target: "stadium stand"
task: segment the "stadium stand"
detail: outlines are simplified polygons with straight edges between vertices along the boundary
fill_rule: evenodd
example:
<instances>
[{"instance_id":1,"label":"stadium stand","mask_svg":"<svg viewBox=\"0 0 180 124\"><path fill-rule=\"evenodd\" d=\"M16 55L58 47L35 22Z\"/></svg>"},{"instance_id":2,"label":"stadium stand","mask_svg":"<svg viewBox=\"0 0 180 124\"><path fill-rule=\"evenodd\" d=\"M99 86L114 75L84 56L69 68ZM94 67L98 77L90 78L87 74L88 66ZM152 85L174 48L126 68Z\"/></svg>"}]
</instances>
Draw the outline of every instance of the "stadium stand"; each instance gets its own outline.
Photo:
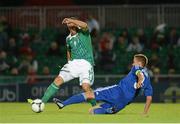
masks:
<instances>
[{"instance_id":1,"label":"stadium stand","mask_svg":"<svg viewBox=\"0 0 180 124\"><path fill-rule=\"evenodd\" d=\"M153 64L150 63L149 69L153 71L158 68L161 74L168 74L168 72L174 70L173 73L179 73L180 66L179 62L180 54L179 43L180 29L178 28L166 27L166 31L162 32L155 31L155 28L147 27L143 29L133 28L126 28L120 27L116 30L106 29L102 29L98 35L99 40L93 41L95 60L96 61L95 72L97 74L108 74L110 70L114 74L125 74L128 70L128 68L131 62L129 61L133 57L134 53L145 53L153 62ZM67 34L60 34L58 29L48 28L44 29L41 31L35 28L29 28L26 32L21 29L10 29L12 30L10 34L7 30L3 29L3 24L1 24L1 32L0 38L2 42L1 46L0 59L1 57L0 73L3 75L13 75L13 70L17 69L16 70L18 75L24 75L28 74L31 66L38 66L34 69L34 73L41 75L45 66L49 67L51 74L57 74L59 69L62 65L66 63L66 56L65 37L63 42L58 40L59 36L64 36ZM21 71L21 64L24 64L23 68L26 70ZM128 49L128 47L131 43L131 49ZM36 65L32 65L34 61L36 61ZM111 48L107 48L107 50L103 47L108 47L111 46ZM163 60L163 63L160 63L159 60ZM137 47L141 47L140 51ZM105 49L102 54L102 49Z\"/></svg>"}]
</instances>

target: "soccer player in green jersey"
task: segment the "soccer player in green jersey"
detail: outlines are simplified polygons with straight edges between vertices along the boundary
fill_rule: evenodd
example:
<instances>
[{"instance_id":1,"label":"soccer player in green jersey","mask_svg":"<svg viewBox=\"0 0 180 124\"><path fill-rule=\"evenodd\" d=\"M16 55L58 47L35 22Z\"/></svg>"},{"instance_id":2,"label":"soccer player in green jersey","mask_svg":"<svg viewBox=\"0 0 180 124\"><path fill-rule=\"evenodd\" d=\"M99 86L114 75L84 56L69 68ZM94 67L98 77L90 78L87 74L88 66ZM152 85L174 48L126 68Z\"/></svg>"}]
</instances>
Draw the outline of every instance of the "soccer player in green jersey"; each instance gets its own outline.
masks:
<instances>
[{"instance_id":1,"label":"soccer player in green jersey","mask_svg":"<svg viewBox=\"0 0 180 124\"><path fill-rule=\"evenodd\" d=\"M62 84L67 82L75 78L79 78L79 81L80 85L85 92L88 99L92 106L96 106L96 101L90 97L93 93L91 86L93 84L94 80L94 69L93 71L94 61L92 47L90 34L88 28L87 24L85 22L78 20L74 18L65 18L62 22L62 24L68 25L67 26L70 32L66 39L67 49L67 55L68 63L63 66L59 73L59 74L52 83L47 89L43 97L42 96L42 101L45 103L56 93Z\"/></svg>"}]
</instances>

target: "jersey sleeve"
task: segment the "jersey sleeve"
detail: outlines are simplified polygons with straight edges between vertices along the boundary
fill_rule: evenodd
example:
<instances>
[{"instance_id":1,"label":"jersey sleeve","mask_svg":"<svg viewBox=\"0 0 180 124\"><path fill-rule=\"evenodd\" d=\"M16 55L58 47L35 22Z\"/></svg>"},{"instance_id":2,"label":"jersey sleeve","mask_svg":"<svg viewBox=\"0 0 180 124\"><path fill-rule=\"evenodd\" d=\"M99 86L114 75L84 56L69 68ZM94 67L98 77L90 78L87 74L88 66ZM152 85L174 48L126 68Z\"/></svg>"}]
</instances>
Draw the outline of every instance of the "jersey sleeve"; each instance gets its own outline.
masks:
<instances>
[{"instance_id":1,"label":"jersey sleeve","mask_svg":"<svg viewBox=\"0 0 180 124\"><path fill-rule=\"evenodd\" d=\"M67 50L70 51L70 47L69 44L66 44Z\"/></svg>"},{"instance_id":2,"label":"jersey sleeve","mask_svg":"<svg viewBox=\"0 0 180 124\"><path fill-rule=\"evenodd\" d=\"M82 33L84 35L90 35L89 29L85 30L79 29L79 33Z\"/></svg>"},{"instance_id":3,"label":"jersey sleeve","mask_svg":"<svg viewBox=\"0 0 180 124\"><path fill-rule=\"evenodd\" d=\"M150 83L149 81L149 83L145 89L144 90L144 95L147 96L152 96L153 94L153 89Z\"/></svg>"}]
</instances>

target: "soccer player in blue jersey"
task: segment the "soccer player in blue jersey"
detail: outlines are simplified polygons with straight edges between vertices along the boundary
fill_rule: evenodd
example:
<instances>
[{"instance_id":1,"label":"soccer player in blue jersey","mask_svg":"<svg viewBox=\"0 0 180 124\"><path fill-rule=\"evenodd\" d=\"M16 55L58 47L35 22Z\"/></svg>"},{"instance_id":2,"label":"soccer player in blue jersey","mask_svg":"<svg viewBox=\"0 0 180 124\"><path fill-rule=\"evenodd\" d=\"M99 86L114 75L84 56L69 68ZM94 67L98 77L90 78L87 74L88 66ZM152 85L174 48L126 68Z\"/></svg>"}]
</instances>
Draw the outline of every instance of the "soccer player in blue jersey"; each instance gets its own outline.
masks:
<instances>
[{"instance_id":1,"label":"soccer player in blue jersey","mask_svg":"<svg viewBox=\"0 0 180 124\"><path fill-rule=\"evenodd\" d=\"M143 114L147 115L149 109L151 104L153 92L150 80L150 78L148 75L146 68L147 62L148 64L148 59L145 55L141 54L135 54L133 60L133 65L130 72L121 80L119 82L117 85L115 85L103 88L98 89L94 91L94 95L88 96L86 96L88 95L83 93L76 95L75 95L64 101L60 101L59 99L55 98L53 100L58 106L60 109L68 105L78 103L84 102L89 98L94 98L98 101L102 101L104 103L100 105L93 107L90 109L90 113L95 114L113 114L118 112L123 109L126 105L130 104L139 93L142 89L143 92L146 97L146 102Z\"/></svg>"}]
</instances>

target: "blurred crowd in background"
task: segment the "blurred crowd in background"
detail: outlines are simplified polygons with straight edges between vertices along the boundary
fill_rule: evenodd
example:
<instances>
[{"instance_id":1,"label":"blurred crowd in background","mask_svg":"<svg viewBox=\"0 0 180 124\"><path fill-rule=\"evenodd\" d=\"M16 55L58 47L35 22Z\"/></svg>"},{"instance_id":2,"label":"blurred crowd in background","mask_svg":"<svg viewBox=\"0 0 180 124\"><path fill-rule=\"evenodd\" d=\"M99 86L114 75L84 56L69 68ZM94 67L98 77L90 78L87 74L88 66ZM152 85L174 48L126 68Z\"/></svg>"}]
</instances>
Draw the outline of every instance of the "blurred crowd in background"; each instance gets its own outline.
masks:
<instances>
[{"instance_id":1,"label":"blurred crowd in background","mask_svg":"<svg viewBox=\"0 0 180 124\"><path fill-rule=\"evenodd\" d=\"M102 29L99 23L96 19L90 16L86 21L88 23L90 34L91 34L95 60L95 74L126 74L129 70L131 66L133 55L136 53L144 53L149 59L148 67L150 75L165 74L180 74L180 65L179 61L180 59L180 28L176 27L168 27L168 25L163 24L159 26L155 27L147 27L143 29L136 27L116 27L112 29ZM16 28L12 28L11 24L9 24L7 18L1 15L0 20L0 75L8 75L12 76L23 75L34 76L34 78L31 78L32 83L35 79L35 76L39 75L57 75L61 67L67 62L66 57L66 43L65 39L68 34L68 30L64 31L58 28L48 28L41 30L31 27L27 29Z\"/></svg>"}]
</instances>

